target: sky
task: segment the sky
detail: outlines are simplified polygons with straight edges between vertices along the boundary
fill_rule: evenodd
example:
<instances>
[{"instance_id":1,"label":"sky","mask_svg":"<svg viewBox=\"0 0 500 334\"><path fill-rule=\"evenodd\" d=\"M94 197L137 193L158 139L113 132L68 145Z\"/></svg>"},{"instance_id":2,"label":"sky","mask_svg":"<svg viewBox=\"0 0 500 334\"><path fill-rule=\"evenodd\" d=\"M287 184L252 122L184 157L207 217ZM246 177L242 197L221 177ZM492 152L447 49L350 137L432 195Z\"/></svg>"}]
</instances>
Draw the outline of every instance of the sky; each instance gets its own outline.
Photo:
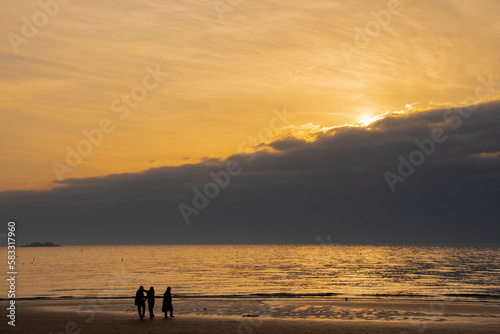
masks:
<instances>
[{"instance_id":1,"label":"sky","mask_svg":"<svg viewBox=\"0 0 500 334\"><path fill-rule=\"evenodd\" d=\"M496 16L500 9L498 1L272 1L120 1L52 0L12 2L1 0L0 35L0 121L2 141L0 148L0 204L3 220L18 220L22 242L49 241L64 244L222 243L316 243L319 237L341 243L414 244L498 243L500 146L498 129L500 85L500 25Z\"/></svg>"}]
</instances>

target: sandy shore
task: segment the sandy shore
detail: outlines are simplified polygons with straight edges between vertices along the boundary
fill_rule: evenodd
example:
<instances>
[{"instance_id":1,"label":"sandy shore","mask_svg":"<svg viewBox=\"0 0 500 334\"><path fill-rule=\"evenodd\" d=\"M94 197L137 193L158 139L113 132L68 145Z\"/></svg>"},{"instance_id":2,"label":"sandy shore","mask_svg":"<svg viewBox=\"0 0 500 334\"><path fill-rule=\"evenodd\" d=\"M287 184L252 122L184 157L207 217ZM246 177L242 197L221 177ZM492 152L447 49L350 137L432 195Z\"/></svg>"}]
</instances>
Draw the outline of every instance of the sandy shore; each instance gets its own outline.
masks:
<instances>
[{"instance_id":1,"label":"sandy shore","mask_svg":"<svg viewBox=\"0 0 500 334\"><path fill-rule=\"evenodd\" d=\"M392 333L400 334L419 333L500 333L500 305L491 303L470 303L429 301L425 302L403 301L351 301L347 302L322 299L223 300L185 299L187 300L175 300L176 318L166 320L160 312L161 305L156 305L156 317L152 319L147 318L140 320L131 300L97 300L47 301L17 301L16 306L16 327L7 325L8 318L4 316L0 329L1 333L72 333L76 334L91 333L281 333ZM1 308L7 307L7 302L2 301Z\"/></svg>"}]
</instances>

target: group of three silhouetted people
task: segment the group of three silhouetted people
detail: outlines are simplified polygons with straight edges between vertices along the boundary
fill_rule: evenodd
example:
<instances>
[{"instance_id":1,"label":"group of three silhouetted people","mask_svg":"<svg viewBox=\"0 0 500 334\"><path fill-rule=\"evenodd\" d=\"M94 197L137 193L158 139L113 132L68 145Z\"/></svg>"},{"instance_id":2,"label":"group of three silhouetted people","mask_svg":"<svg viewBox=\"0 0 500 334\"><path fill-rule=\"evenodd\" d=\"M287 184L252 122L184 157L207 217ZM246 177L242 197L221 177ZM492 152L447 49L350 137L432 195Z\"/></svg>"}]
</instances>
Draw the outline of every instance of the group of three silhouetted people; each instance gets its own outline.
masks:
<instances>
[{"instance_id":1,"label":"group of three silhouetted people","mask_svg":"<svg viewBox=\"0 0 500 334\"><path fill-rule=\"evenodd\" d=\"M137 305L138 312L141 320L145 315L145 301L147 298L148 304L148 308L150 316L150 319L154 318L155 316L153 311L155 303L155 292L152 286L147 292L142 285L136 292L135 301L135 305ZM170 317L173 318L173 311L171 291L171 287L168 287L164 295L163 301L162 310L165 314L165 318L168 318L167 312L170 312ZM146 296L143 294L146 293Z\"/></svg>"}]
</instances>

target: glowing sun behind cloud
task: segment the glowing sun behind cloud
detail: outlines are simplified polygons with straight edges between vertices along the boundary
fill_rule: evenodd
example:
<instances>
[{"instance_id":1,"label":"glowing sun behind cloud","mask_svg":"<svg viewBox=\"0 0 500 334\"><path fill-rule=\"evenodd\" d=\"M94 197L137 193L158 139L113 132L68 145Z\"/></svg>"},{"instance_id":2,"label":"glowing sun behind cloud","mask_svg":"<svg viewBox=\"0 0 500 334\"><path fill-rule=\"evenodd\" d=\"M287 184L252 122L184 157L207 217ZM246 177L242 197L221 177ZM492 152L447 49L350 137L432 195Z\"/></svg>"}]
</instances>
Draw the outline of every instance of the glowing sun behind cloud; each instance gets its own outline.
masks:
<instances>
[{"instance_id":1,"label":"glowing sun behind cloud","mask_svg":"<svg viewBox=\"0 0 500 334\"><path fill-rule=\"evenodd\" d=\"M94 129L103 118L116 119L117 114L110 107L113 102L142 84L148 66L169 74L158 88L149 91L143 101L131 108L128 118L116 120L116 130L109 134L75 167L63 178L79 178L137 172L158 166L175 166L202 161L206 157L224 158L237 152L240 143L259 136L275 116L273 110L286 107L293 119L277 123L264 141L259 139L255 145L288 135L312 141L320 134L344 126L369 127L388 111L424 109L430 105L460 103L475 90L479 77L487 77L491 72L496 81L500 71L497 14L500 10L500 1L485 1L478 6L466 1L442 0L438 5L429 1L405 1L397 15L362 47L357 46L357 31L376 23L372 14L387 10L388 0L336 1L322 0L311 2L291 0L266 3L247 1L236 7L221 20L211 1L185 1L123 0L119 2L100 1L69 1L32 39L23 37L24 16L30 20L35 13L44 13L37 0L17 1L0 0L5 5L0 17L0 27L5 35L12 33L27 41L16 46L7 38L0 39L0 90L0 124L4 138L0 151L2 160L0 190L49 187L58 177L53 168L55 162L67 165L67 147L73 148L86 139L82 132ZM345 44L352 54L345 56Z\"/></svg>"},{"instance_id":2,"label":"glowing sun behind cloud","mask_svg":"<svg viewBox=\"0 0 500 334\"><path fill-rule=\"evenodd\" d=\"M359 125L363 126L367 126L377 120L379 116L370 108L362 108L359 113L358 122Z\"/></svg>"}]
</instances>

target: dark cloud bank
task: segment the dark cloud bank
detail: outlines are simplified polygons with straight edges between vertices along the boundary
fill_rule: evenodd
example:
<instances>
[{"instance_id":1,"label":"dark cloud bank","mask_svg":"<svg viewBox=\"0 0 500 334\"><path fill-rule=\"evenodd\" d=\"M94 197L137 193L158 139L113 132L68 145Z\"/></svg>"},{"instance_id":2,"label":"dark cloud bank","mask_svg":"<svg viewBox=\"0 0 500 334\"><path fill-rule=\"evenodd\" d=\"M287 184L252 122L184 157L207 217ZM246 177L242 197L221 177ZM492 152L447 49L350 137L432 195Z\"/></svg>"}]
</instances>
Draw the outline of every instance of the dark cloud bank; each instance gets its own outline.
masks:
<instances>
[{"instance_id":1,"label":"dark cloud bank","mask_svg":"<svg viewBox=\"0 0 500 334\"><path fill-rule=\"evenodd\" d=\"M66 180L64 185L49 191L21 191L0 193L0 206L3 213L18 222L18 240L25 242L50 240L61 244L141 244L220 243L316 243L316 238L331 235L332 242L354 244L444 244L499 243L500 231L500 102L475 105L470 112L466 109L440 109L406 115L388 117L373 124L369 128L345 128L320 136L316 141L308 143L292 138L273 143L268 151L250 155L236 155L229 158L240 163L241 173L232 176L228 185L204 208L189 217L191 222L187 226L179 210L180 203L193 207L193 186L203 191L204 184L213 181L208 173L226 170L226 161L209 160L199 164L157 168L135 174L123 174L97 178ZM443 130L433 151L430 141L437 128ZM416 139L427 143L427 154L414 143ZM389 175L395 189L392 193L385 175ZM417 165L411 173L410 159ZM405 162L398 172L401 156Z\"/></svg>"}]
</instances>

